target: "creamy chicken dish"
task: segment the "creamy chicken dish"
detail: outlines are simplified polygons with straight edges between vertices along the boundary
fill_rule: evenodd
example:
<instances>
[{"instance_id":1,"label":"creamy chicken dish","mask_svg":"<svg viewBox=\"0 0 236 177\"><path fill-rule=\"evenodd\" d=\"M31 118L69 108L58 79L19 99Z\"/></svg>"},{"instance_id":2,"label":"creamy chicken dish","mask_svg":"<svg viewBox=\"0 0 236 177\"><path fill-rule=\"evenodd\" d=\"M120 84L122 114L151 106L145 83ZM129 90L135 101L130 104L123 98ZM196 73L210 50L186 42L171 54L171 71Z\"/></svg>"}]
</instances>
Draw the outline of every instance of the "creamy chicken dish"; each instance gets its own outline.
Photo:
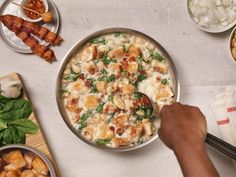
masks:
<instances>
[{"instance_id":1,"label":"creamy chicken dish","mask_svg":"<svg viewBox=\"0 0 236 177\"><path fill-rule=\"evenodd\" d=\"M62 96L63 102L68 116L75 129L88 141L113 148L124 146L133 146L144 142L150 139L157 132L152 122L156 119L159 112L163 105L173 103L174 91L173 81L170 74L170 66L169 62L163 55L159 49L149 40L139 35L124 33L114 33L101 36L88 41L86 45L71 57L64 70L61 82ZM151 100L153 108L153 113L148 105L150 101L139 92L146 94Z\"/></svg>"}]
</instances>

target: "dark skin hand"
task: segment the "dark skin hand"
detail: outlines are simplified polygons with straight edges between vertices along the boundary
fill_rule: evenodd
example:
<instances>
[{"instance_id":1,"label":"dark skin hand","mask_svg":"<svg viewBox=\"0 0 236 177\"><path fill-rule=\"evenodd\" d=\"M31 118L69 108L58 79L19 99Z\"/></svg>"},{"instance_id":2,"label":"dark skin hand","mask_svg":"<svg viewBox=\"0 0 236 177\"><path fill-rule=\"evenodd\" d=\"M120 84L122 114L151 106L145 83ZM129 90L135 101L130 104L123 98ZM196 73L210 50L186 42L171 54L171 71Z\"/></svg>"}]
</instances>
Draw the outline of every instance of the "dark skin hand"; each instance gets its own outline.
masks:
<instances>
[{"instance_id":1,"label":"dark skin hand","mask_svg":"<svg viewBox=\"0 0 236 177\"><path fill-rule=\"evenodd\" d=\"M179 103L174 103L174 104L163 107L161 113L161 126L158 132L161 140L172 150L173 150L181 167L184 177L220 177L216 170L208 156L205 146L205 141L207 130L206 122L205 117L199 109L199 108L187 105L183 105Z\"/></svg>"}]
</instances>

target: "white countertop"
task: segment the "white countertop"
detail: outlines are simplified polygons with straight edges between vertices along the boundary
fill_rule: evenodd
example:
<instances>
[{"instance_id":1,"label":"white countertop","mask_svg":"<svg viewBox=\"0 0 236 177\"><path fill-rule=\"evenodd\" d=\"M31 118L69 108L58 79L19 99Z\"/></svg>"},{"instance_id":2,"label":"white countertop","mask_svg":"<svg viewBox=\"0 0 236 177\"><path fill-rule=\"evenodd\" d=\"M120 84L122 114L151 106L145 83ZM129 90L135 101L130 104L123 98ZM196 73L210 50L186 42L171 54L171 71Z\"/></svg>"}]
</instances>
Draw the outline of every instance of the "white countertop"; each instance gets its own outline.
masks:
<instances>
[{"instance_id":1,"label":"white countertop","mask_svg":"<svg viewBox=\"0 0 236 177\"><path fill-rule=\"evenodd\" d=\"M127 153L114 153L98 150L84 143L71 133L63 121L57 109L55 98L55 82L58 68L65 54L74 43L89 34L99 29L106 27L126 27L135 29L143 32L151 36L164 46L171 56L176 64L181 84L181 101L184 103L193 104L199 106L206 115L208 124L209 132L219 137L219 132L208 104L212 103L212 95L215 90L222 86L236 84L236 65L231 60L228 53L228 40L230 31L217 35L208 34L197 29L192 23L187 15L185 1L173 0L138 0L134 1L120 0L54 0L60 12L62 25L61 26L61 35L65 40L61 46L54 48L58 61L50 64L33 55L25 55L16 53L8 49L4 43L0 40L0 75L4 75L12 72L19 72L23 77L33 103L43 127L50 145L53 151L63 177L169 177L181 177L182 175L178 164L172 152L168 149L158 140L144 148L139 150ZM208 151L212 160L222 177L236 177L236 171L233 167L231 160L208 146Z\"/></svg>"}]
</instances>

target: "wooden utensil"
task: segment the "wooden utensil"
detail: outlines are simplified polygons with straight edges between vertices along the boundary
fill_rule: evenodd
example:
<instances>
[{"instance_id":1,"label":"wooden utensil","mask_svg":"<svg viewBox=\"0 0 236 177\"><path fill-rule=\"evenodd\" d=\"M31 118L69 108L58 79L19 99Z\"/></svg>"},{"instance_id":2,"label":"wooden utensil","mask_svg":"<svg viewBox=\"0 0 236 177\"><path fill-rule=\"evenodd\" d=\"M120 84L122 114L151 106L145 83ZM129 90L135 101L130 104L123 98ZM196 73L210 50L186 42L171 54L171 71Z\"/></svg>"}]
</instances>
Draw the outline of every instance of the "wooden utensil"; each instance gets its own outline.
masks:
<instances>
[{"instance_id":1,"label":"wooden utensil","mask_svg":"<svg viewBox=\"0 0 236 177\"><path fill-rule=\"evenodd\" d=\"M48 23L52 21L53 17L53 16L52 12L48 12L42 13L42 14L36 11L29 8L25 7L24 6L13 1L11 3L22 8L32 12L41 16L44 22Z\"/></svg>"}]
</instances>

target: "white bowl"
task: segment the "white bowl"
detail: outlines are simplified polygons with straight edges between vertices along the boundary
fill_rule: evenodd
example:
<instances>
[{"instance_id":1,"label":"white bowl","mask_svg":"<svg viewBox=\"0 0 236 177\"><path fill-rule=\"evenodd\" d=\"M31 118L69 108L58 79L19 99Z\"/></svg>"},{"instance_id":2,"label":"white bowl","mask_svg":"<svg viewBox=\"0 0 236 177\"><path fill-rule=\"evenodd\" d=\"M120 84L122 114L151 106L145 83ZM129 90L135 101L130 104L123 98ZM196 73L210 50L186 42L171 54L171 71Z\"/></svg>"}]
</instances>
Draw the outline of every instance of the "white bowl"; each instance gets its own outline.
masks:
<instances>
[{"instance_id":1,"label":"white bowl","mask_svg":"<svg viewBox=\"0 0 236 177\"><path fill-rule=\"evenodd\" d=\"M202 26L198 24L194 21L193 16L189 7L189 1L191 0L187 0L187 12L189 16L191 19L191 20L195 25L197 27L202 30L206 32L213 33L219 33L224 32L230 29L236 25L236 19L231 23L226 26L222 27L217 28L219 27L212 28L214 27L208 27Z\"/></svg>"},{"instance_id":2,"label":"white bowl","mask_svg":"<svg viewBox=\"0 0 236 177\"><path fill-rule=\"evenodd\" d=\"M41 17L37 19L32 19L25 15L23 8L20 8L21 13L24 19L25 19L31 22L38 22L42 20L42 17ZM45 13L46 11L47 13L49 8L47 0L42 0L43 3L45 7ZM24 6L25 2L29 0L23 0L21 3L22 6Z\"/></svg>"},{"instance_id":3,"label":"white bowl","mask_svg":"<svg viewBox=\"0 0 236 177\"><path fill-rule=\"evenodd\" d=\"M229 53L231 58L236 65L236 59L233 57L232 52L231 48L232 50L231 46L231 42L233 38L236 31L236 27L235 26L230 35L228 49L229 47Z\"/></svg>"}]
</instances>

